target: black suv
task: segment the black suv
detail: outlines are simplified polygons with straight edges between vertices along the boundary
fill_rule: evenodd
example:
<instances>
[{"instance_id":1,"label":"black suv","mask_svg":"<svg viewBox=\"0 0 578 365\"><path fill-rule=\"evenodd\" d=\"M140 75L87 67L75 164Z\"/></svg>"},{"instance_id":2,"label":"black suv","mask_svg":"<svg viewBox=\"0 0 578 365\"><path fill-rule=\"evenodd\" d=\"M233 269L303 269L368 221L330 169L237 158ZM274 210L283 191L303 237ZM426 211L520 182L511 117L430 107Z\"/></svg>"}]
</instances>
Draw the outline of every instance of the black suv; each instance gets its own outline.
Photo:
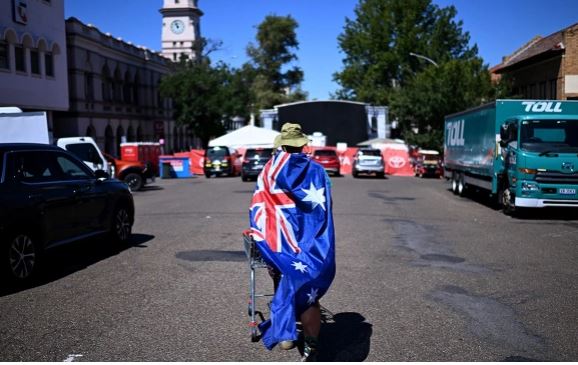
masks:
<instances>
[{"instance_id":1,"label":"black suv","mask_svg":"<svg viewBox=\"0 0 578 365\"><path fill-rule=\"evenodd\" d=\"M241 175L242 181L248 181L252 178L256 178L262 170L263 170L264 166L271 157L273 152L273 148L250 148L245 151L242 167Z\"/></svg>"},{"instance_id":2,"label":"black suv","mask_svg":"<svg viewBox=\"0 0 578 365\"><path fill-rule=\"evenodd\" d=\"M126 184L111 178L102 169L94 172L73 155L56 146L37 144L0 144L0 268L11 280L22 281L27 280L36 274L44 250L60 245L99 234L108 233L114 241L124 243L129 239L134 221L134 206L132 196Z\"/></svg>"}]
</instances>

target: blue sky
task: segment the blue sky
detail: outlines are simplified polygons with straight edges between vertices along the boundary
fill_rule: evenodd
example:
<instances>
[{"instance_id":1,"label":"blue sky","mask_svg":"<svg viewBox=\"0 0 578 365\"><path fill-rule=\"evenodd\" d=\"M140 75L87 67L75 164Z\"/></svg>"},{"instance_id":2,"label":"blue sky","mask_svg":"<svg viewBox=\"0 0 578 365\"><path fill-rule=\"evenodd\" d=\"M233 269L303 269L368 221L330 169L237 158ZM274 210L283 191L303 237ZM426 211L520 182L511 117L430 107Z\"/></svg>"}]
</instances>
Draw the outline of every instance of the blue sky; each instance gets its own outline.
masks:
<instances>
[{"instance_id":1,"label":"blue sky","mask_svg":"<svg viewBox=\"0 0 578 365\"><path fill-rule=\"evenodd\" d=\"M342 57L337 42L337 36L342 32L346 17L353 18L357 0L199 0L199 6L205 14L201 21L201 32L204 37L223 41L223 49L211 55L214 61L221 60L236 67L247 61L245 49L249 42L254 42L257 25L268 15L292 15L300 25L296 32L301 46L297 52L299 59L296 64L304 70L305 78L302 86L311 99L328 99L330 94L340 87L332 81L332 74L342 68ZM471 34L471 42L478 45L480 55L489 66L499 63L503 56L511 53L536 35L545 36L578 22L578 0L432 0L440 6L454 5L458 11L457 19L463 21L463 29ZM65 17L75 16L83 22L93 24L102 31L154 50L160 50L160 41L162 18L158 11L162 5L162 0L65 0Z\"/></svg>"}]
</instances>

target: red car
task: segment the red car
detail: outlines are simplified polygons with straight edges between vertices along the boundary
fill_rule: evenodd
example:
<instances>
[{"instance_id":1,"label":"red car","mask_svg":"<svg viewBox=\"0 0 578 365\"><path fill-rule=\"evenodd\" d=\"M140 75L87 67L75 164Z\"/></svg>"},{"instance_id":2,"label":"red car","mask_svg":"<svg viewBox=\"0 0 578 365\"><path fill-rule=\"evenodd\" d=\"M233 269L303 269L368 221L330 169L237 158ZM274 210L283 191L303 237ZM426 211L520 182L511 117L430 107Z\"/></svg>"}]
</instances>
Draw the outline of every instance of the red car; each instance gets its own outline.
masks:
<instances>
[{"instance_id":1,"label":"red car","mask_svg":"<svg viewBox=\"0 0 578 365\"><path fill-rule=\"evenodd\" d=\"M313 159L317 162L323 166L328 173L332 173L336 176L340 176L340 162L335 150L331 149L318 149L313 152Z\"/></svg>"}]
</instances>

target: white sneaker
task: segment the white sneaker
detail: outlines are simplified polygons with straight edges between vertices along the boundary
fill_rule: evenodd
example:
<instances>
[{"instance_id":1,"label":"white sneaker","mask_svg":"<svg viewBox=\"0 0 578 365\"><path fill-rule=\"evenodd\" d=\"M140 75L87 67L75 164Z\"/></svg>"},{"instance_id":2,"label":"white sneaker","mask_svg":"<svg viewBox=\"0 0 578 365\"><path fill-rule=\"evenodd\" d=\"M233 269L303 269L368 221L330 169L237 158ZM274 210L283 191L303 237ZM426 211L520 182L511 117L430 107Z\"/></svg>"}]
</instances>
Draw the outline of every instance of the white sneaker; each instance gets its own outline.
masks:
<instances>
[{"instance_id":1,"label":"white sneaker","mask_svg":"<svg viewBox=\"0 0 578 365\"><path fill-rule=\"evenodd\" d=\"M281 341L279 344L280 348L284 350L290 350L294 348L295 346L295 342L290 340L285 340L287 341Z\"/></svg>"}]
</instances>

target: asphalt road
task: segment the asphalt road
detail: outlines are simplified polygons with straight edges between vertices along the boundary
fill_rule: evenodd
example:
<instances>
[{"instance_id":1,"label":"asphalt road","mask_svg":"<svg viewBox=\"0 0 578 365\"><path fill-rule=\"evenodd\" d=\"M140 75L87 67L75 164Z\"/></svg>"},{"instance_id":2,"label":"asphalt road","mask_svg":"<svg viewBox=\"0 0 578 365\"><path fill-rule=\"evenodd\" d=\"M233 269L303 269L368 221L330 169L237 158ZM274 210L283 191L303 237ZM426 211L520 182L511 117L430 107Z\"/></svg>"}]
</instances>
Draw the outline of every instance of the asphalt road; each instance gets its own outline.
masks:
<instances>
[{"instance_id":1,"label":"asphalt road","mask_svg":"<svg viewBox=\"0 0 578 365\"><path fill-rule=\"evenodd\" d=\"M494 361L511 360L578 361L578 216L567 211L542 211L519 218L507 218L483 200L455 197L443 180L394 177L387 179L354 179L348 176L333 179L334 214L337 242L337 274L332 287L321 303L334 315L322 327L323 360L351 361ZM299 351L265 350L261 343L250 342L247 313L248 271L240 233L247 225L247 211L254 184L241 182L239 178L164 180L142 192L135 193L137 215L131 247L123 249L110 248L103 239L82 242L49 253L50 263L39 280L26 288L3 287L0 291L0 361L298 361ZM266 291L270 290L269 278L262 271L256 281ZM258 304L265 311L265 299Z\"/></svg>"}]
</instances>

